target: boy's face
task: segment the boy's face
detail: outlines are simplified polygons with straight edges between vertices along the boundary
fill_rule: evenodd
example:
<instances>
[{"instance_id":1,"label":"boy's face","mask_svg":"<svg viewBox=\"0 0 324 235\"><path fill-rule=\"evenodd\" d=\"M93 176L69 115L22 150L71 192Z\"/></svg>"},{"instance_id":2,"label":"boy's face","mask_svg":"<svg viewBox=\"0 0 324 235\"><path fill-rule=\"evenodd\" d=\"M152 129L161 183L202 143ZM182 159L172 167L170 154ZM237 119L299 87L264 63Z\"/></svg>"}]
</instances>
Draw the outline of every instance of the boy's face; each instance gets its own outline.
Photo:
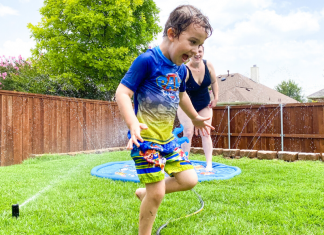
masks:
<instances>
[{"instance_id":1,"label":"boy's face","mask_svg":"<svg viewBox=\"0 0 324 235\"><path fill-rule=\"evenodd\" d=\"M171 46L169 49L169 53L171 61L177 65L180 65L186 61L191 57L197 54L198 53L199 45L203 44L207 37L207 33L206 33L204 28L198 25L191 24L186 30L182 32L178 38L172 36L173 29L172 31L171 27L168 31L168 37L171 42ZM170 33L169 35L169 31L170 29Z\"/></svg>"}]
</instances>

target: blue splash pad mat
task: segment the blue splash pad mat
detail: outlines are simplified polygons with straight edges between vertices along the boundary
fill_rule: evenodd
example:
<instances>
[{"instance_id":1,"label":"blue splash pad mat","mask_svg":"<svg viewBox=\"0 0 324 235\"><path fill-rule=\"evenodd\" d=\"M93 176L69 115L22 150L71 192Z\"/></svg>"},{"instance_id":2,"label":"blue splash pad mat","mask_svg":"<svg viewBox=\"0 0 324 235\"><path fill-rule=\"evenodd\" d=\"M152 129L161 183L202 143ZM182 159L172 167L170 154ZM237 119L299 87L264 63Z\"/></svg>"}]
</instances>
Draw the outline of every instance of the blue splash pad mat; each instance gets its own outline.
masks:
<instances>
[{"instance_id":1,"label":"blue splash pad mat","mask_svg":"<svg viewBox=\"0 0 324 235\"><path fill-rule=\"evenodd\" d=\"M101 165L94 167L91 171L91 175L104 178L109 178L115 180L127 181L136 182L140 182L136 172L134 161L130 159L130 161L111 162ZM212 165L214 170L210 172L205 172L206 162L202 161L191 160L190 162L192 163L195 169L198 176L198 181L222 180L229 179L241 173L241 169L237 167L213 162ZM165 177L168 177L167 173Z\"/></svg>"}]
</instances>

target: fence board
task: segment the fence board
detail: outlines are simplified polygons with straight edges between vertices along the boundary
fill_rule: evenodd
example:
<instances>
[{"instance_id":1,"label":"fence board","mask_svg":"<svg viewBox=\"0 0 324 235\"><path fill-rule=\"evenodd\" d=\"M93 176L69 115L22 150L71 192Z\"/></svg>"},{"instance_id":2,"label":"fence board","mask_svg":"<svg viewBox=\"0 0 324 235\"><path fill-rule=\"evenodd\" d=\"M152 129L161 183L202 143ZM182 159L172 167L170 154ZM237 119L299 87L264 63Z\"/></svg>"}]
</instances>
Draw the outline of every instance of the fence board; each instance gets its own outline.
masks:
<instances>
[{"instance_id":1,"label":"fence board","mask_svg":"<svg viewBox=\"0 0 324 235\"><path fill-rule=\"evenodd\" d=\"M86 103L84 102L82 104L82 108L83 122L83 126L82 130L83 132L83 149L86 150L87 148L87 132L86 117L87 112L86 111Z\"/></svg>"},{"instance_id":2,"label":"fence board","mask_svg":"<svg viewBox=\"0 0 324 235\"><path fill-rule=\"evenodd\" d=\"M28 98L24 97L22 99L22 139L22 160L24 160L28 158L29 154L29 131L30 133L29 124L29 111Z\"/></svg>"},{"instance_id":3,"label":"fence board","mask_svg":"<svg viewBox=\"0 0 324 235\"><path fill-rule=\"evenodd\" d=\"M108 139L109 143L112 143L113 139L113 136L112 135L114 126L113 123L113 111L112 107L113 109L112 105L108 105L108 112L109 114L107 118L108 118L108 126L109 128L108 132L109 134Z\"/></svg>"},{"instance_id":4,"label":"fence board","mask_svg":"<svg viewBox=\"0 0 324 235\"><path fill-rule=\"evenodd\" d=\"M109 129L107 128L109 128L108 119L108 105L103 105L102 110L103 114L102 112L103 128L103 148L108 148Z\"/></svg>"},{"instance_id":5,"label":"fence board","mask_svg":"<svg viewBox=\"0 0 324 235\"><path fill-rule=\"evenodd\" d=\"M62 102L61 100L57 100L56 117L56 121L57 129L56 127L57 135L56 133L57 141L57 152L59 153L63 152L62 147Z\"/></svg>"},{"instance_id":6,"label":"fence board","mask_svg":"<svg viewBox=\"0 0 324 235\"><path fill-rule=\"evenodd\" d=\"M56 109L57 111L57 100L53 100L52 103L52 108L51 110L52 114L51 114L53 118L51 120L51 134L52 132L51 140L52 138L51 152L56 152L57 150L57 118L57 114Z\"/></svg>"},{"instance_id":7,"label":"fence board","mask_svg":"<svg viewBox=\"0 0 324 235\"><path fill-rule=\"evenodd\" d=\"M33 136L33 120L34 116L33 109L33 99L28 97L27 96L28 100L28 111L29 127L29 134L28 151L28 156L25 157L28 158L29 156L29 154L33 153L33 144L32 140Z\"/></svg>"},{"instance_id":8,"label":"fence board","mask_svg":"<svg viewBox=\"0 0 324 235\"><path fill-rule=\"evenodd\" d=\"M5 163L7 156L7 140L6 123L7 107L6 102L7 104L7 96L5 95L1 95L1 159L1 166L5 166L7 164Z\"/></svg>"},{"instance_id":9,"label":"fence board","mask_svg":"<svg viewBox=\"0 0 324 235\"><path fill-rule=\"evenodd\" d=\"M43 100L44 108L44 152L46 153L50 153L50 147L52 142L51 137L51 120L52 118L50 110L51 110L50 104L50 100L46 99Z\"/></svg>"},{"instance_id":10,"label":"fence board","mask_svg":"<svg viewBox=\"0 0 324 235\"><path fill-rule=\"evenodd\" d=\"M78 118L77 124L78 128L76 129L78 130L77 137L77 150L78 152L81 148L83 151L83 104L82 102L78 102L77 105L77 120Z\"/></svg>"},{"instance_id":11,"label":"fence board","mask_svg":"<svg viewBox=\"0 0 324 235\"><path fill-rule=\"evenodd\" d=\"M14 164L14 153L13 149L14 145L13 140L13 119L12 121L13 115L13 106L12 108L13 102L13 96L8 96L7 103L6 102L7 107L6 124L7 146L6 144L7 152L7 157L5 163L5 165L10 165Z\"/></svg>"},{"instance_id":12,"label":"fence board","mask_svg":"<svg viewBox=\"0 0 324 235\"><path fill-rule=\"evenodd\" d=\"M22 112L23 98L19 96L14 96L12 101L13 103L12 105L13 109L12 111L14 115L12 116L13 130L13 150L14 164L18 164L22 162L22 152L23 154L22 147Z\"/></svg>"},{"instance_id":13,"label":"fence board","mask_svg":"<svg viewBox=\"0 0 324 235\"><path fill-rule=\"evenodd\" d=\"M61 110L62 108L61 113L62 113L61 118L62 125L61 134L62 152L68 152L69 150L68 137L69 133L68 132L69 118L67 110L68 105L68 101L64 100L62 102Z\"/></svg>"},{"instance_id":14,"label":"fence board","mask_svg":"<svg viewBox=\"0 0 324 235\"><path fill-rule=\"evenodd\" d=\"M99 130L95 132L95 149L100 149L102 148L101 143L102 128L101 121L101 105L97 103L95 106L95 130Z\"/></svg>"},{"instance_id":15,"label":"fence board","mask_svg":"<svg viewBox=\"0 0 324 235\"><path fill-rule=\"evenodd\" d=\"M91 105L90 103L86 103L85 107L85 111L83 112L86 112L86 127L85 125L86 132L85 130L86 138L86 150L90 150L91 148Z\"/></svg>"},{"instance_id":16,"label":"fence board","mask_svg":"<svg viewBox=\"0 0 324 235\"><path fill-rule=\"evenodd\" d=\"M77 104L74 102L69 102L70 106L70 115L69 122L70 120L69 130L70 136L69 134L70 140L70 149L69 151L73 152L77 151L77 143L78 139L77 138L78 128L77 121L78 123L77 112Z\"/></svg>"}]
</instances>

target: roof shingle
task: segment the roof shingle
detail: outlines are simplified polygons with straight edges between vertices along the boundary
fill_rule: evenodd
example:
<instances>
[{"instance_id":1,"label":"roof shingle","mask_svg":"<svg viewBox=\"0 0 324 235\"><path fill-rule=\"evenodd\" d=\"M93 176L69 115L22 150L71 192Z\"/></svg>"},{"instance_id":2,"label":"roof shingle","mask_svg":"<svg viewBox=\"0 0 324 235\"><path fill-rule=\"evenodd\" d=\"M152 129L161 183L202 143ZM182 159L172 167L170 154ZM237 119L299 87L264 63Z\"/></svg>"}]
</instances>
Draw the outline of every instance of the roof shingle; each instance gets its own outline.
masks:
<instances>
[{"instance_id":1,"label":"roof shingle","mask_svg":"<svg viewBox=\"0 0 324 235\"><path fill-rule=\"evenodd\" d=\"M228 75L218 75L217 78L219 89L219 97L218 102L221 103L243 102L256 103L269 104L292 103L298 103L298 101L278 92L277 91L266 86L256 82L238 73Z\"/></svg>"},{"instance_id":2,"label":"roof shingle","mask_svg":"<svg viewBox=\"0 0 324 235\"><path fill-rule=\"evenodd\" d=\"M324 89L321 90L316 92L308 96L306 97L310 99L319 98L324 98Z\"/></svg>"}]
</instances>

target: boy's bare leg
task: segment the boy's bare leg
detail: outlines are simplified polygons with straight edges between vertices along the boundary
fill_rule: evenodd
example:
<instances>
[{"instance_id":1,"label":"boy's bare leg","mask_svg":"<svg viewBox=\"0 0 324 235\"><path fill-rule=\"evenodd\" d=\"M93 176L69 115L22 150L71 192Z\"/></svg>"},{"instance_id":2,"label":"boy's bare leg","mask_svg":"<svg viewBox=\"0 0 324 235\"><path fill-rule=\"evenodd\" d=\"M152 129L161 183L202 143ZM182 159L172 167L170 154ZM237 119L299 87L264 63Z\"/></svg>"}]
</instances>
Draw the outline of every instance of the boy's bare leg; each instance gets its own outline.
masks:
<instances>
[{"instance_id":1,"label":"boy's bare leg","mask_svg":"<svg viewBox=\"0 0 324 235\"><path fill-rule=\"evenodd\" d=\"M198 180L197 174L196 173L194 169L189 169L191 170L187 170L177 173L174 174L174 177L169 177L165 179L165 192L166 194L174 192L190 190L191 189L197 184Z\"/></svg>"},{"instance_id":2,"label":"boy's bare leg","mask_svg":"<svg viewBox=\"0 0 324 235\"><path fill-rule=\"evenodd\" d=\"M139 228L139 235L151 235L152 227L159 207L164 197L165 193L165 181L163 180L159 182L146 184L146 193L142 198L142 202L140 207Z\"/></svg>"},{"instance_id":3,"label":"boy's bare leg","mask_svg":"<svg viewBox=\"0 0 324 235\"><path fill-rule=\"evenodd\" d=\"M174 173L175 177L169 177L164 180L165 182L165 192L166 194L174 192L190 190L191 189L197 184L198 180L197 174L196 173L194 169L190 169L190 170L183 171L178 173ZM145 188L140 188L136 190L136 194L138 198L142 201L146 194L147 187Z\"/></svg>"}]
</instances>

